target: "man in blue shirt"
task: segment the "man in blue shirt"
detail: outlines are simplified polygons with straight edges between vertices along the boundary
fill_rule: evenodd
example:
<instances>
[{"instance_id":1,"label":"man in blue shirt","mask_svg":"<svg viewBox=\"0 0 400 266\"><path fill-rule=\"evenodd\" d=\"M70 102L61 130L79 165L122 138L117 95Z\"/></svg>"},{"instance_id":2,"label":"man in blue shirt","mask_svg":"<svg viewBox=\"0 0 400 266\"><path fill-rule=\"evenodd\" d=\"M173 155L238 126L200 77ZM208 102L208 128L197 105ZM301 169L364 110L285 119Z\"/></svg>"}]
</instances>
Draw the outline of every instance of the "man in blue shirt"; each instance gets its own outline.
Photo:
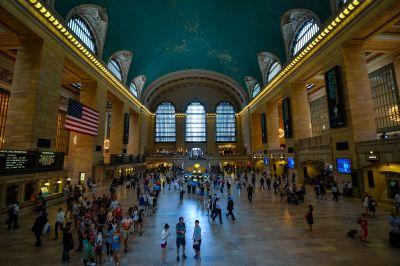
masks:
<instances>
[{"instance_id":1,"label":"man in blue shirt","mask_svg":"<svg viewBox=\"0 0 400 266\"><path fill-rule=\"evenodd\" d=\"M197 260L201 260L200 256L201 238L201 229L199 225L199 221L197 220L196 219L193 235L193 247L196 253L197 254L193 257Z\"/></svg>"},{"instance_id":2,"label":"man in blue shirt","mask_svg":"<svg viewBox=\"0 0 400 266\"><path fill-rule=\"evenodd\" d=\"M176 236L177 254L177 261L179 261L179 249L181 245L182 247L182 258L185 259L187 258L185 254L185 244L186 246L185 237L186 229L183 216L179 218L179 223L177 223L176 228Z\"/></svg>"}]
</instances>

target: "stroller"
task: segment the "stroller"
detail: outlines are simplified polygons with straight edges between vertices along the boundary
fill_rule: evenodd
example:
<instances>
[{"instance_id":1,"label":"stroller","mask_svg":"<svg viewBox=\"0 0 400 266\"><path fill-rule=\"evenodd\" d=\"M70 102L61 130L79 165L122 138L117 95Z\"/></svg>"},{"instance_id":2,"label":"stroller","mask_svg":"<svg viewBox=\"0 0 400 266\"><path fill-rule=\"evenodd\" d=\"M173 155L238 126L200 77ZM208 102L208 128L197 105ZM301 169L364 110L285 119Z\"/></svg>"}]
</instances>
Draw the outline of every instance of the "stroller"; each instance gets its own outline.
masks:
<instances>
[{"instance_id":1,"label":"stroller","mask_svg":"<svg viewBox=\"0 0 400 266\"><path fill-rule=\"evenodd\" d=\"M288 193L287 196L287 202L290 204L294 204L298 205L299 203L299 201L295 194L292 193Z\"/></svg>"}]
</instances>

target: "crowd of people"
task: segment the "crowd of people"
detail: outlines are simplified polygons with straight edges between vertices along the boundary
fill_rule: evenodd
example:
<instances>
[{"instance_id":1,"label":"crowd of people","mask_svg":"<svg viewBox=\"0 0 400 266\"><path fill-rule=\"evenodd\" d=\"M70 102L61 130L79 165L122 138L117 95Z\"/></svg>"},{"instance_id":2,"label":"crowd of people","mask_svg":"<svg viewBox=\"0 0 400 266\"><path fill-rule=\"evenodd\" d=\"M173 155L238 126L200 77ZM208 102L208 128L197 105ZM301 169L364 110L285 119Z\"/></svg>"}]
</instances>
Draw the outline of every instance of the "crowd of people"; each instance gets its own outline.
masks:
<instances>
[{"instance_id":1,"label":"crowd of people","mask_svg":"<svg viewBox=\"0 0 400 266\"><path fill-rule=\"evenodd\" d=\"M239 170L225 169L221 171L210 173L211 179L207 182L188 185L182 177L183 170L177 167L169 168L163 167L116 178L111 183L108 194L99 195L99 186L91 179L87 180L86 186L82 185L68 186L66 190L66 206L58 208L54 221L49 221L46 198L39 195L36 211L37 215L31 228L36 241L34 246L41 246L43 235L48 237L54 231L54 242L62 237L63 252L61 257L63 262L68 262L71 256L70 251L75 249L74 257L77 253L86 265L96 265L107 261L119 264L121 251L127 252L133 238L142 236L145 217L157 214L157 206L161 189L165 189L178 191L180 200L184 200L186 191L204 204L210 222L214 223L218 219L219 223L223 224L222 214L236 222L237 217L234 213L235 202L232 189L236 189L239 196L242 190L246 190L249 203L253 202L253 196L256 191L273 193L277 199L286 199L289 204L303 202L306 191L305 184L298 189L296 185L296 176L292 176L291 181L287 175L271 175L266 172L259 172L246 169ZM357 222L362 232L358 238L368 243L368 219L375 217L377 204L373 197L366 193L362 199L364 210ZM317 200L327 200L327 190L332 192L332 200L338 201L339 195L344 195L349 188L347 182L340 190L335 181L315 180L313 186ZM186 239L186 228L183 217L180 217L175 229L177 253L177 261L187 258L185 253ZM391 227L390 240L393 245L399 245L400 227L400 219L397 215L400 207L400 195L396 194L395 199L396 213L392 213L389 222ZM137 204L124 209L116 194L117 186L122 186L129 193L136 193ZM201 260L200 251L202 241L199 220L194 220L193 239L194 259ZM9 206L7 223L9 229L18 228L19 204ZM171 235L167 222L163 228L161 236L161 262L166 263L167 243ZM308 204L304 217L310 231L313 232L314 216L314 205ZM351 230L348 235L355 238L356 230Z\"/></svg>"}]
</instances>

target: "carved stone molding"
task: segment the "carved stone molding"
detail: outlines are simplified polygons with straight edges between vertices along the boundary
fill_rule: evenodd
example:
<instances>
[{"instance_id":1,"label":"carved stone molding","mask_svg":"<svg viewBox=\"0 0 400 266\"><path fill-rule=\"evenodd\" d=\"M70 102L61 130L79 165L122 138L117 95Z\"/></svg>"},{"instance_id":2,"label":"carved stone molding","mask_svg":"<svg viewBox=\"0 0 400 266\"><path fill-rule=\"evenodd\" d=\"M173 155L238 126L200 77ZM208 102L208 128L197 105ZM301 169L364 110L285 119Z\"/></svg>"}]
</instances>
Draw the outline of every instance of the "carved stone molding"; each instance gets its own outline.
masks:
<instances>
[{"instance_id":1,"label":"carved stone molding","mask_svg":"<svg viewBox=\"0 0 400 266\"><path fill-rule=\"evenodd\" d=\"M68 13L67 18L67 22L73 15L78 15L87 22L95 36L96 43L98 51L98 55L101 57L102 55L106 38L108 25L108 16L105 8L96 5L87 4L81 5L75 7Z\"/></svg>"},{"instance_id":2,"label":"carved stone molding","mask_svg":"<svg viewBox=\"0 0 400 266\"><path fill-rule=\"evenodd\" d=\"M311 11L304 9L293 9L288 11L282 16L281 23L281 28L285 46L288 61L291 57L291 53L290 53L294 38L297 32L304 22L310 19L314 19L320 27L321 22L317 15Z\"/></svg>"},{"instance_id":3,"label":"carved stone molding","mask_svg":"<svg viewBox=\"0 0 400 266\"><path fill-rule=\"evenodd\" d=\"M262 75L263 82L264 86L268 81L267 78L271 65L275 62L279 62L277 63L281 64L279 58L275 55L271 53L267 52L260 52L257 54L258 58L258 62L260 70Z\"/></svg>"},{"instance_id":4,"label":"carved stone molding","mask_svg":"<svg viewBox=\"0 0 400 266\"><path fill-rule=\"evenodd\" d=\"M121 50L116 52L110 57L109 62L111 59L115 59L119 64L121 68L123 80L124 83L126 83L128 75L132 60L132 56L133 56L132 52L131 52L127 50Z\"/></svg>"},{"instance_id":5,"label":"carved stone molding","mask_svg":"<svg viewBox=\"0 0 400 266\"><path fill-rule=\"evenodd\" d=\"M13 76L13 72L12 72L7 69L0 67L0 80L3 82L11 85L12 84Z\"/></svg>"}]
</instances>

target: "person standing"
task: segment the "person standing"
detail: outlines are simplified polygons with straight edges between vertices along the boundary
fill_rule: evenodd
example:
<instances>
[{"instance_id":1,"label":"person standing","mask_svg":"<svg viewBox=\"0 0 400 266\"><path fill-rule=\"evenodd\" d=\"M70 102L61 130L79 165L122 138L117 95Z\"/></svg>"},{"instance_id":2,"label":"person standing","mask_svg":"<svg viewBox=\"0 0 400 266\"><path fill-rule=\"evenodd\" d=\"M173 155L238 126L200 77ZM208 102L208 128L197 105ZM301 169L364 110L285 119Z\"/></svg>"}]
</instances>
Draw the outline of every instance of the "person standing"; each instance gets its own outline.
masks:
<instances>
[{"instance_id":1,"label":"person standing","mask_svg":"<svg viewBox=\"0 0 400 266\"><path fill-rule=\"evenodd\" d=\"M249 202L253 202L252 201L254 190L251 184L249 184L247 188L248 198Z\"/></svg>"},{"instance_id":2,"label":"person standing","mask_svg":"<svg viewBox=\"0 0 400 266\"><path fill-rule=\"evenodd\" d=\"M34 234L36 241L35 246L38 247L42 245L41 240L41 235L43 231L43 229L47 222L48 222L47 215L45 212L39 212L37 217L31 229L31 230Z\"/></svg>"},{"instance_id":3,"label":"person standing","mask_svg":"<svg viewBox=\"0 0 400 266\"><path fill-rule=\"evenodd\" d=\"M306 220L308 225L311 232L313 231L312 226L313 228L313 207L310 203L308 206L308 209L306 213L305 218Z\"/></svg>"},{"instance_id":4,"label":"person standing","mask_svg":"<svg viewBox=\"0 0 400 266\"><path fill-rule=\"evenodd\" d=\"M121 234L123 238L124 248L124 252L127 252L128 246L128 240L130 233L130 229L133 222L132 223L132 218L131 218L129 213L126 213L126 217L122 220L121 224L122 230L121 229Z\"/></svg>"},{"instance_id":5,"label":"person standing","mask_svg":"<svg viewBox=\"0 0 400 266\"><path fill-rule=\"evenodd\" d=\"M200 254L201 240L202 242L201 233L201 227L199 226L199 222L197 219L195 222L195 225L193 233L193 247L195 251L195 254L194 259L199 260L197 261L201 260Z\"/></svg>"},{"instance_id":6,"label":"person standing","mask_svg":"<svg viewBox=\"0 0 400 266\"><path fill-rule=\"evenodd\" d=\"M164 264L165 264L166 258L166 253L167 241L168 237L172 234L169 231L169 225L167 224L165 224L163 229L162 232L161 248L162 250L161 259L161 263Z\"/></svg>"},{"instance_id":7,"label":"person standing","mask_svg":"<svg viewBox=\"0 0 400 266\"><path fill-rule=\"evenodd\" d=\"M58 234L59 228L62 232L63 231L63 227L65 216L64 211L63 213L62 208L58 208L58 211L56 215L55 225L54 232L55 230L55 235L54 240L57 240L58 238Z\"/></svg>"},{"instance_id":8,"label":"person standing","mask_svg":"<svg viewBox=\"0 0 400 266\"><path fill-rule=\"evenodd\" d=\"M339 193L338 188L336 183L333 183L332 187L331 188L332 193L333 195L333 199L334 201L338 201L338 195Z\"/></svg>"},{"instance_id":9,"label":"person standing","mask_svg":"<svg viewBox=\"0 0 400 266\"><path fill-rule=\"evenodd\" d=\"M235 217L233 211L234 207L234 203L232 198L230 197L228 197L228 201L227 206L228 213L226 215L227 219L230 216L232 216L232 220L235 220Z\"/></svg>"},{"instance_id":10,"label":"person standing","mask_svg":"<svg viewBox=\"0 0 400 266\"><path fill-rule=\"evenodd\" d=\"M360 238L360 240L364 242L369 243L368 238L368 224L367 213L362 213L361 218L359 218L357 222L360 226L362 230L363 234Z\"/></svg>"},{"instance_id":11,"label":"person standing","mask_svg":"<svg viewBox=\"0 0 400 266\"><path fill-rule=\"evenodd\" d=\"M181 245L182 247L182 259L186 259L185 250L186 241L185 240L186 228L183 217L179 217L179 221L176 225L176 237L177 255L177 261L180 261L179 255L179 251Z\"/></svg>"},{"instance_id":12,"label":"person standing","mask_svg":"<svg viewBox=\"0 0 400 266\"><path fill-rule=\"evenodd\" d=\"M269 176L266 178L267 188L269 192L271 189L271 178Z\"/></svg>"},{"instance_id":13,"label":"person standing","mask_svg":"<svg viewBox=\"0 0 400 266\"><path fill-rule=\"evenodd\" d=\"M74 247L73 237L72 232L72 222L68 222L63 230L63 249L62 262L67 262L70 260L69 251L73 249Z\"/></svg>"},{"instance_id":14,"label":"person standing","mask_svg":"<svg viewBox=\"0 0 400 266\"><path fill-rule=\"evenodd\" d=\"M18 202L15 202L17 203L11 205L8 210L8 218L7 222L8 226L8 230L10 230L12 228L12 224L14 229L19 227L18 223L19 207Z\"/></svg>"},{"instance_id":15,"label":"person standing","mask_svg":"<svg viewBox=\"0 0 400 266\"><path fill-rule=\"evenodd\" d=\"M120 248L121 236L119 227L116 227L116 228L113 235L112 240L111 246L112 250L113 257L115 265L119 265L119 254Z\"/></svg>"},{"instance_id":16,"label":"person standing","mask_svg":"<svg viewBox=\"0 0 400 266\"><path fill-rule=\"evenodd\" d=\"M397 192L394 198L394 202L396 211L396 214L399 214L400 208L400 192Z\"/></svg>"}]
</instances>

